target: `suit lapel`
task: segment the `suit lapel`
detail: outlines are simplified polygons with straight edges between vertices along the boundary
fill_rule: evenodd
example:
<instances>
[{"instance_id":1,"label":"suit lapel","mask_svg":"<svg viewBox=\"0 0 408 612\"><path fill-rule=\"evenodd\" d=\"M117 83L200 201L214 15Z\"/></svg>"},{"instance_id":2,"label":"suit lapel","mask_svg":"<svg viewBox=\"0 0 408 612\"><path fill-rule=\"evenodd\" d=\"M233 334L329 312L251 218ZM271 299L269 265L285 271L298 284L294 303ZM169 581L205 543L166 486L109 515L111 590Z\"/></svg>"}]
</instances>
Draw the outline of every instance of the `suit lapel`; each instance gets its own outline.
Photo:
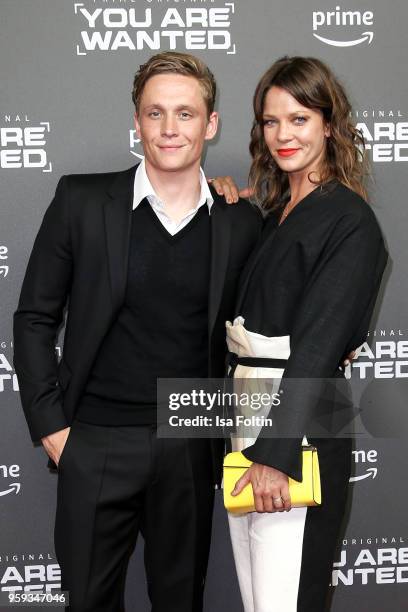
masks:
<instances>
[{"instance_id":1,"label":"suit lapel","mask_svg":"<svg viewBox=\"0 0 408 612\"><path fill-rule=\"evenodd\" d=\"M214 201L211 211L211 255L210 282L208 320L210 339L212 333L220 305L225 282L225 278L228 265L231 235L231 225L230 216L227 212L226 205L223 199L221 200L217 194L212 190Z\"/></svg>"},{"instance_id":2,"label":"suit lapel","mask_svg":"<svg viewBox=\"0 0 408 612\"><path fill-rule=\"evenodd\" d=\"M133 196L134 177L137 165L127 170L117 174L108 191L109 197L104 204L105 227L110 279L112 295L112 301L114 310L120 307L123 302L127 279L127 272Z\"/></svg>"}]
</instances>

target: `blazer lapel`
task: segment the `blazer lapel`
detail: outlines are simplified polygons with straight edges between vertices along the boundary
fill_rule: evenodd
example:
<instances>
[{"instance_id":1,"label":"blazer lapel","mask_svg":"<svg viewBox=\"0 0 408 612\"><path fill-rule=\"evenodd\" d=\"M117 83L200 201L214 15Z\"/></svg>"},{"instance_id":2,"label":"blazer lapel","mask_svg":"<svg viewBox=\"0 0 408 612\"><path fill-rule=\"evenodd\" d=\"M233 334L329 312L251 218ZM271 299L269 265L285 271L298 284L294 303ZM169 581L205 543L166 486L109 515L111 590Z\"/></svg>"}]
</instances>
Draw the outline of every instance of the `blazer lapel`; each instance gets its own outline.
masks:
<instances>
[{"instance_id":1,"label":"blazer lapel","mask_svg":"<svg viewBox=\"0 0 408 612\"><path fill-rule=\"evenodd\" d=\"M219 196L212 190L214 201L211 211L211 253L210 282L208 318L209 338L210 339L219 309L224 286L229 257L231 234L231 226L230 215L227 214L225 200L220 201Z\"/></svg>"},{"instance_id":2,"label":"blazer lapel","mask_svg":"<svg viewBox=\"0 0 408 612\"><path fill-rule=\"evenodd\" d=\"M120 307L123 302L127 279L127 274L131 219L133 199L133 190L135 173L137 165L127 170L119 173L110 186L108 193L109 197L106 201L104 207L106 239L109 264L109 270L112 295L112 301L114 310Z\"/></svg>"}]
</instances>

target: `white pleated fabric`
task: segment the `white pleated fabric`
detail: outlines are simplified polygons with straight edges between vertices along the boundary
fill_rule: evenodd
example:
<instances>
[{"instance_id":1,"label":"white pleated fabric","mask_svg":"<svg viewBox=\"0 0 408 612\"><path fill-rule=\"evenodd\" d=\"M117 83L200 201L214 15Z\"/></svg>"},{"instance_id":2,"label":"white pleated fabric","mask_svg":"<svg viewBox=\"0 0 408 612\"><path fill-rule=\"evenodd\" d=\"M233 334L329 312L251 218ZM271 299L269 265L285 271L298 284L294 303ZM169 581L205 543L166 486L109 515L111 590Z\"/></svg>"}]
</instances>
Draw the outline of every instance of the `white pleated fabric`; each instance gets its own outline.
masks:
<instances>
[{"instance_id":1,"label":"white pleated fabric","mask_svg":"<svg viewBox=\"0 0 408 612\"><path fill-rule=\"evenodd\" d=\"M307 508L293 508L289 512L275 513L249 513L240 515L228 514L229 526L236 569L245 612L296 612L299 582L301 569L302 548ZM290 336L268 337L246 330L244 326L245 320L238 316L233 323L226 321L228 349L240 357L262 357L280 359L288 359L290 354ZM283 370L276 368L251 367L238 365L234 374L234 391L241 393L266 392L270 395L278 390ZM259 429L247 429L238 432L231 442L233 449L241 451L255 442ZM257 414L265 416L269 413L269 407L263 407Z\"/></svg>"}]
</instances>

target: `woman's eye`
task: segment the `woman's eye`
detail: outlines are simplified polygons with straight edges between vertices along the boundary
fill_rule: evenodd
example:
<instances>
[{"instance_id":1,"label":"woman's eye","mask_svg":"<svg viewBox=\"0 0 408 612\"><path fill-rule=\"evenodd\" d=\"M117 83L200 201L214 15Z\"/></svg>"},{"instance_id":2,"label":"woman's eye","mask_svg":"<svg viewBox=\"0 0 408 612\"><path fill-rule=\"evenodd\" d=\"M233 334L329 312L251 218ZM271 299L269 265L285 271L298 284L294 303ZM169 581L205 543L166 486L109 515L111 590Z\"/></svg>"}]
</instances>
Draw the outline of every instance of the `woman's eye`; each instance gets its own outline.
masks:
<instances>
[{"instance_id":1,"label":"woman's eye","mask_svg":"<svg viewBox=\"0 0 408 612\"><path fill-rule=\"evenodd\" d=\"M266 119L264 120L263 121L263 125L267 127L271 127L275 125L276 124L276 120L272 119Z\"/></svg>"},{"instance_id":2,"label":"woman's eye","mask_svg":"<svg viewBox=\"0 0 408 612\"><path fill-rule=\"evenodd\" d=\"M303 116L297 116L295 119L295 123L299 125L303 125L307 120L307 118Z\"/></svg>"}]
</instances>

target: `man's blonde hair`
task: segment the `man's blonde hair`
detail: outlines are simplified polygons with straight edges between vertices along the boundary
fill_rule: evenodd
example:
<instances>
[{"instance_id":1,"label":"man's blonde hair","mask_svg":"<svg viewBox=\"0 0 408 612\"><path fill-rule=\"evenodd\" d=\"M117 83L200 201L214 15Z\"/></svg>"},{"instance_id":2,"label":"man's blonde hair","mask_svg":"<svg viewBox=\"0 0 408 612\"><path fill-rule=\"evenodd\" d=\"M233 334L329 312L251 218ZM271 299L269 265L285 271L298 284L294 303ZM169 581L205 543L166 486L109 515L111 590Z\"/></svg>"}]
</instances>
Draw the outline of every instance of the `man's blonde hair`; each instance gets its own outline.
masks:
<instances>
[{"instance_id":1,"label":"man's blonde hair","mask_svg":"<svg viewBox=\"0 0 408 612\"><path fill-rule=\"evenodd\" d=\"M197 79L200 85L205 103L206 103L208 118L214 109L216 93L216 82L214 76L205 63L198 58L190 54L169 51L160 53L153 56L144 64L141 65L134 78L132 93L132 98L137 114L139 113L140 103L143 91L147 81L154 76L161 74L177 74L193 77Z\"/></svg>"}]
</instances>

